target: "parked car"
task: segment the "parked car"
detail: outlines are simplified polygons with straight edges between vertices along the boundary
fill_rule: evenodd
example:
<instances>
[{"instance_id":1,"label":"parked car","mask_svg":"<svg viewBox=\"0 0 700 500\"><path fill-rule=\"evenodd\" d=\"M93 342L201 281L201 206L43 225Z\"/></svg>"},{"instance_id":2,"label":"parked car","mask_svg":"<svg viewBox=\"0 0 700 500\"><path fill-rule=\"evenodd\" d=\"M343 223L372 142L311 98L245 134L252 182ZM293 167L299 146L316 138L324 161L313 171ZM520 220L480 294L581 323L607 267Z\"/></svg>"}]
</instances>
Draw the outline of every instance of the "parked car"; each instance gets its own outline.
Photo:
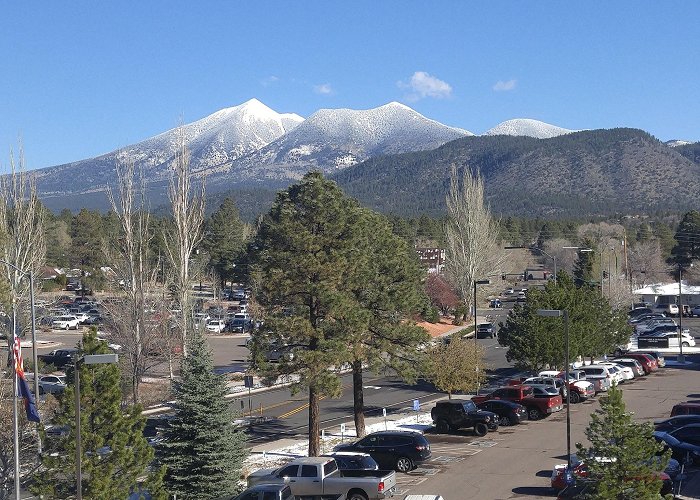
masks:
<instances>
[{"instance_id":1,"label":"parked car","mask_svg":"<svg viewBox=\"0 0 700 500\"><path fill-rule=\"evenodd\" d=\"M337 451L321 455L324 457L334 458L338 466L341 471L352 470L379 470L379 464L368 454L364 453L350 452Z\"/></svg>"},{"instance_id":2,"label":"parked car","mask_svg":"<svg viewBox=\"0 0 700 500\"><path fill-rule=\"evenodd\" d=\"M629 318L634 318L642 315L654 313L653 309L649 306L639 306L641 307L636 307L628 313Z\"/></svg>"},{"instance_id":3,"label":"parked car","mask_svg":"<svg viewBox=\"0 0 700 500\"><path fill-rule=\"evenodd\" d=\"M501 400L487 400L477 405L478 408L495 413L499 419L499 425L504 426L515 425L527 420L527 409L522 405L511 401Z\"/></svg>"},{"instance_id":4,"label":"parked car","mask_svg":"<svg viewBox=\"0 0 700 500\"><path fill-rule=\"evenodd\" d=\"M396 479L395 472L386 470L352 470L340 471L334 458L324 457L301 457L293 460L287 464L277 469L261 469L250 474L247 478L248 487L258 484L272 484L289 485L294 497L335 498L341 497L350 500L370 500L383 499L392 496L396 485Z\"/></svg>"},{"instance_id":5,"label":"parked car","mask_svg":"<svg viewBox=\"0 0 700 500\"><path fill-rule=\"evenodd\" d=\"M691 460L695 463L700 463L700 446L690 443L683 442L666 432L655 431L652 436L659 442L664 444L667 448L671 449L673 458L682 462L687 458Z\"/></svg>"},{"instance_id":6,"label":"parked car","mask_svg":"<svg viewBox=\"0 0 700 500\"><path fill-rule=\"evenodd\" d=\"M530 377L524 380L522 383L527 385L534 386L544 386L553 388L561 395L563 400L566 400L567 394L567 390L565 382L561 379L557 377L549 377L539 376L537 377Z\"/></svg>"},{"instance_id":7,"label":"parked car","mask_svg":"<svg viewBox=\"0 0 700 500\"><path fill-rule=\"evenodd\" d=\"M431 457L430 444L421 433L406 431L379 431L368 435L354 443L342 444L336 447L336 451L353 451L367 453L383 468L390 468L402 472L408 472L424 461Z\"/></svg>"},{"instance_id":8,"label":"parked car","mask_svg":"<svg viewBox=\"0 0 700 500\"><path fill-rule=\"evenodd\" d=\"M222 333L227 325L223 320L217 319L213 320L209 320L206 325L206 330L213 333Z\"/></svg>"},{"instance_id":9,"label":"parked car","mask_svg":"<svg viewBox=\"0 0 700 500\"><path fill-rule=\"evenodd\" d=\"M641 364L644 371L647 375L658 369L658 366L655 359L650 355L633 352L628 352L622 357L636 359Z\"/></svg>"},{"instance_id":10,"label":"parked car","mask_svg":"<svg viewBox=\"0 0 700 500\"><path fill-rule=\"evenodd\" d=\"M653 357L657 362L657 367L661 368L665 367L665 359L663 355L657 351L639 350L634 352L636 352L636 353L649 355Z\"/></svg>"},{"instance_id":11,"label":"parked car","mask_svg":"<svg viewBox=\"0 0 700 500\"><path fill-rule=\"evenodd\" d=\"M607 391L610 386L613 385L613 377L610 371L607 367L599 365L585 365L578 369L586 374L586 380L595 383L599 380L605 380L605 382L600 382L598 387L596 387L596 392Z\"/></svg>"},{"instance_id":12,"label":"parked car","mask_svg":"<svg viewBox=\"0 0 700 500\"><path fill-rule=\"evenodd\" d=\"M39 377L39 383L38 381L39 390L39 394L59 394L64 392L66 388L66 383L65 376L61 375L44 375Z\"/></svg>"},{"instance_id":13,"label":"parked car","mask_svg":"<svg viewBox=\"0 0 700 500\"><path fill-rule=\"evenodd\" d=\"M594 384L586 380L586 376L585 373L579 370L571 370L569 373L569 399L572 404L576 404L589 398L594 396L596 392ZM539 372L539 377L555 377L565 381L565 374L563 371L550 370Z\"/></svg>"},{"instance_id":14,"label":"parked car","mask_svg":"<svg viewBox=\"0 0 700 500\"><path fill-rule=\"evenodd\" d=\"M700 415L700 402L683 402L677 404L673 406L670 417L681 415Z\"/></svg>"},{"instance_id":15,"label":"parked car","mask_svg":"<svg viewBox=\"0 0 700 500\"><path fill-rule=\"evenodd\" d=\"M229 500L295 500L295 496L292 491L289 485L285 484L260 484L251 487L234 497L229 497Z\"/></svg>"},{"instance_id":16,"label":"parked car","mask_svg":"<svg viewBox=\"0 0 700 500\"><path fill-rule=\"evenodd\" d=\"M630 318L628 321L629 324L634 325L643 322L647 320L656 319L666 317L661 313L648 313L646 314L641 314Z\"/></svg>"},{"instance_id":17,"label":"parked car","mask_svg":"<svg viewBox=\"0 0 700 500\"><path fill-rule=\"evenodd\" d=\"M235 313L228 323L228 328L230 332L240 333L244 333L249 332L252 328L252 321L248 314L244 313Z\"/></svg>"},{"instance_id":18,"label":"parked car","mask_svg":"<svg viewBox=\"0 0 700 500\"><path fill-rule=\"evenodd\" d=\"M680 428L690 424L700 424L700 415L680 415L666 419L658 420L654 421L655 429L656 431L669 432Z\"/></svg>"},{"instance_id":19,"label":"parked car","mask_svg":"<svg viewBox=\"0 0 700 500\"><path fill-rule=\"evenodd\" d=\"M491 299L489 302L489 306L490 308L501 309L502 307L502 303L500 299Z\"/></svg>"},{"instance_id":20,"label":"parked car","mask_svg":"<svg viewBox=\"0 0 700 500\"><path fill-rule=\"evenodd\" d=\"M431 411L431 417L438 433L448 433L450 430L455 431L461 428L473 428L474 434L478 436L485 436L489 430L497 430L500 418L495 413L479 409L473 401L469 400L449 399L451 400L438 401Z\"/></svg>"},{"instance_id":21,"label":"parked car","mask_svg":"<svg viewBox=\"0 0 700 500\"><path fill-rule=\"evenodd\" d=\"M58 329L67 330L72 329L77 330L79 326L80 322L78 318L74 316L70 315L65 315L54 318L52 322L52 329Z\"/></svg>"},{"instance_id":22,"label":"parked car","mask_svg":"<svg viewBox=\"0 0 700 500\"><path fill-rule=\"evenodd\" d=\"M554 394L548 394L538 390L535 394L535 388L525 385L518 385L499 388L488 394L475 396L471 398L477 405L485 401L492 400L509 400L525 406L528 412L529 419L536 420L561 410L563 407L562 397L554 390Z\"/></svg>"},{"instance_id":23,"label":"parked car","mask_svg":"<svg viewBox=\"0 0 700 500\"><path fill-rule=\"evenodd\" d=\"M642 365L636 359L628 358L615 358L615 362L620 365L624 366L632 370L635 377L640 377L645 375Z\"/></svg>"},{"instance_id":24,"label":"parked car","mask_svg":"<svg viewBox=\"0 0 700 500\"><path fill-rule=\"evenodd\" d=\"M607 361L595 361L594 364L607 366L612 371L612 375L617 384L624 383L625 381L634 379L635 376L633 371L631 368L621 365L617 364L617 362Z\"/></svg>"},{"instance_id":25,"label":"parked car","mask_svg":"<svg viewBox=\"0 0 700 500\"><path fill-rule=\"evenodd\" d=\"M76 348L67 348L65 349L60 349L52 351L47 354L42 354L38 355L38 359L46 364L51 364L58 368L61 368L73 362L74 357L79 350Z\"/></svg>"},{"instance_id":26,"label":"parked car","mask_svg":"<svg viewBox=\"0 0 700 500\"><path fill-rule=\"evenodd\" d=\"M491 322L482 323L478 324L476 330L476 334L477 338L494 338L495 334L495 326Z\"/></svg>"},{"instance_id":27,"label":"parked car","mask_svg":"<svg viewBox=\"0 0 700 500\"><path fill-rule=\"evenodd\" d=\"M668 316L675 316L679 314L679 308L677 304L657 304L654 308L655 311L660 312Z\"/></svg>"}]
</instances>

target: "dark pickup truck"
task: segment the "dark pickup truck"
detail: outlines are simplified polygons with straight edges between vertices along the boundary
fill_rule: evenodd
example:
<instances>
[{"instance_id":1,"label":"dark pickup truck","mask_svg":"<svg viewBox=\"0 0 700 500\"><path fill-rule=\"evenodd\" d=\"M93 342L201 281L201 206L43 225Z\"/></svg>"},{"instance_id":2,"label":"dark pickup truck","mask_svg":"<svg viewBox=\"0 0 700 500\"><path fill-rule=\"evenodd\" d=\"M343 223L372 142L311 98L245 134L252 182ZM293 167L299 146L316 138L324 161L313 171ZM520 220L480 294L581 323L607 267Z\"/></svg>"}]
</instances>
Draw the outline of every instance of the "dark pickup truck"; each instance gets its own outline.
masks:
<instances>
[{"instance_id":1,"label":"dark pickup truck","mask_svg":"<svg viewBox=\"0 0 700 500\"><path fill-rule=\"evenodd\" d=\"M46 364L51 364L58 368L61 368L73 362L74 357L79 350L75 348L68 348L66 349L60 349L52 351L48 354L38 355L38 360L43 362Z\"/></svg>"},{"instance_id":2,"label":"dark pickup truck","mask_svg":"<svg viewBox=\"0 0 700 500\"><path fill-rule=\"evenodd\" d=\"M480 410L472 400L448 400L446 401L439 401L431 411L431 416L437 431L441 433L446 433L451 430L455 431L461 428L465 428L472 427L477 436L485 436L489 430L497 430L499 423L499 419L497 415L489 411Z\"/></svg>"},{"instance_id":3,"label":"dark pickup truck","mask_svg":"<svg viewBox=\"0 0 700 500\"><path fill-rule=\"evenodd\" d=\"M544 395L536 397L532 387L525 385L515 385L517 386L502 387L497 389L491 393L486 395L481 395L472 397L472 401L477 404L484 401L498 399L512 401L520 404L526 407L529 419L536 420L555 412L560 411L563 407L563 402L560 395Z\"/></svg>"}]
</instances>

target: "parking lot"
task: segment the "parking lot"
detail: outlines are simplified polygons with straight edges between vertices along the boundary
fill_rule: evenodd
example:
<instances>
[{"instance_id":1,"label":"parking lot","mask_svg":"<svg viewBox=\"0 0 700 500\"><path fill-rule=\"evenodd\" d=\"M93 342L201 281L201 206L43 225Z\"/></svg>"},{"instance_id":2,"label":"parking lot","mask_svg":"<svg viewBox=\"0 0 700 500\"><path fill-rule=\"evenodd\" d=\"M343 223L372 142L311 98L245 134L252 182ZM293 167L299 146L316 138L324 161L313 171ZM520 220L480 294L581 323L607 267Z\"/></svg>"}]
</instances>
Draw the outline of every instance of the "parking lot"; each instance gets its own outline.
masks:
<instances>
[{"instance_id":1,"label":"parking lot","mask_svg":"<svg viewBox=\"0 0 700 500\"><path fill-rule=\"evenodd\" d=\"M447 499L472 499L557 498L549 486L552 467L566 462L566 414L562 411L543 420L526 422L512 427L504 427L481 438L475 437L469 430L449 435L437 435L428 431L426 435L431 444L432 458L409 474L397 474L397 488L404 494L440 494ZM648 377L623 384L624 397L629 411L640 421L651 421L669 416L671 408L677 402L700 398L696 388L700 382L699 366L695 364L685 368L667 368ZM591 413L599 406L597 398L572 406L571 413L572 450L576 442L586 443L585 432ZM699 493L700 475L696 466L687 470L680 492L692 498Z\"/></svg>"}]
</instances>

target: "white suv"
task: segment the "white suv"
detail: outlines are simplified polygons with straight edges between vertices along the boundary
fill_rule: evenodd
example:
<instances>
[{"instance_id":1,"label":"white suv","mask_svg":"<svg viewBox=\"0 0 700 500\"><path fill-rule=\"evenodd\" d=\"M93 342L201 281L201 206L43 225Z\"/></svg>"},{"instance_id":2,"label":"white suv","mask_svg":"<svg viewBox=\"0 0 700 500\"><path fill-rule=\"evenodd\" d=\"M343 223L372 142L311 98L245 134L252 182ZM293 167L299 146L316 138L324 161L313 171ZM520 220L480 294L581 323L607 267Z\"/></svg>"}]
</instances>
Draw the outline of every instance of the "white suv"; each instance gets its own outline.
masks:
<instances>
[{"instance_id":1,"label":"white suv","mask_svg":"<svg viewBox=\"0 0 700 500\"><path fill-rule=\"evenodd\" d=\"M52 322L52 329L62 329L66 330L71 329L77 330L79 326L79 320L77 317L69 315L63 315L55 318Z\"/></svg>"},{"instance_id":2,"label":"white suv","mask_svg":"<svg viewBox=\"0 0 700 500\"><path fill-rule=\"evenodd\" d=\"M657 304L654 309L659 312L660 312L667 316L677 316L679 313L679 308L677 304L670 303L672 304Z\"/></svg>"}]
</instances>

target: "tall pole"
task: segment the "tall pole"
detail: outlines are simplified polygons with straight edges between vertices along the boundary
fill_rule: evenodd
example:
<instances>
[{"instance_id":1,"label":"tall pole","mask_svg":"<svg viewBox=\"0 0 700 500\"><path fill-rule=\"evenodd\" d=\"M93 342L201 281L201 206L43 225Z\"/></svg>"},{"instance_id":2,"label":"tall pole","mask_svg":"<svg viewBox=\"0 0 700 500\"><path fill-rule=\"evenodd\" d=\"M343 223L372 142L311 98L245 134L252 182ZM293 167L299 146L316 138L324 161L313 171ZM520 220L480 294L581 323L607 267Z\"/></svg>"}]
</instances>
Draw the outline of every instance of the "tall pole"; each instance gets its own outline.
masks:
<instances>
[{"instance_id":1,"label":"tall pole","mask_svg":"<svg viewBox=\"0 0 700 500\"><path fill-rule=\"evenodd\" d=\"M38 359L36 332L35 303L33 272L28 272L30 287L30 302L31 326L32 344L34 385L34 394L35 404L38 411L39 403L39 382ZM41 433L37 431L37 452L40 457L42 453L42 448ZM39 427L39 423L37 423L37 428Z\"/></svg>"},{"instance_id":2,"label":"tall pole","mask_svg":"<svg viewBox=\"0 0 700 500\"><path fill-rule=\"evenodd\" d=\"M554 267L554 285L557 286L557 265L556 256L553 257Z\"/></svg>"},{"instance_id":3,"label":"tall pole","mask_svg":"<svg viewBox=\"0 0 700 500\"><path fill-rule=\"evenodd\" d=\"M683 353L682 330L682 268L680 262L678 265L678 271L679 279L678 281L679 299L678 309L679 313L678 334L679 350L680 348L679 355L677 360L680 364L685 362Z\"/></svg>"},{"instance_id":4,"label":"tall pole","mask_svg":"<svg viewBox=\"0 0 700 500\"><path fill-rule=\"evenodd\" d=\"M566 396L566 422L567 444L567 470L571 472L571 436L570 413L570 397L569 374L569 323L568 312L565 308L563 312L564 327L565 347L565 384L567 389Z\"/></svg>"},{"instance_id":5,"label":"tall pole","mask_svg":"<svg viewBox=\"0 0 700 500\"><path fill-rule=\"evenodd\" d=\"M13 384L13 431L14 459L14 479L15 499L20 500L20 471L19 448L19 426L18 403L18 382L16 353L17 353L15 344L18 339L16 337L16 310L15 299L13 295L12 302L12 354Z\"/></svg>"},{"instance_id":6,"label":"tall pole","mask_svg":"<svg viewBox=\"0 0 700 500\"><path fill-rule=\"evenodd\" d=\"M475 364L476 376L477 388L476 393L478 396L480 387L479 381L478 364L478 358L477 354L478 350L477 333L477 300L476 296L477 288L477 281L474 277L473 284L473 308L474 330L474 346Z\"/></svg>"},{"instance_id":7,"label":"tall pole","mask_svg":"<svg viewBox=\"0 0 700 500\"><path fill-rule=\"evenodd\" d=\"M74 378L75 408L76 444L76 454L75 458L76 466L76 500L82 500L82 481L81 460L82 456L81 443L81 407L80 384L80 369L79 360L76 359L74 371Z\"/></svg>"}]
</instances>

